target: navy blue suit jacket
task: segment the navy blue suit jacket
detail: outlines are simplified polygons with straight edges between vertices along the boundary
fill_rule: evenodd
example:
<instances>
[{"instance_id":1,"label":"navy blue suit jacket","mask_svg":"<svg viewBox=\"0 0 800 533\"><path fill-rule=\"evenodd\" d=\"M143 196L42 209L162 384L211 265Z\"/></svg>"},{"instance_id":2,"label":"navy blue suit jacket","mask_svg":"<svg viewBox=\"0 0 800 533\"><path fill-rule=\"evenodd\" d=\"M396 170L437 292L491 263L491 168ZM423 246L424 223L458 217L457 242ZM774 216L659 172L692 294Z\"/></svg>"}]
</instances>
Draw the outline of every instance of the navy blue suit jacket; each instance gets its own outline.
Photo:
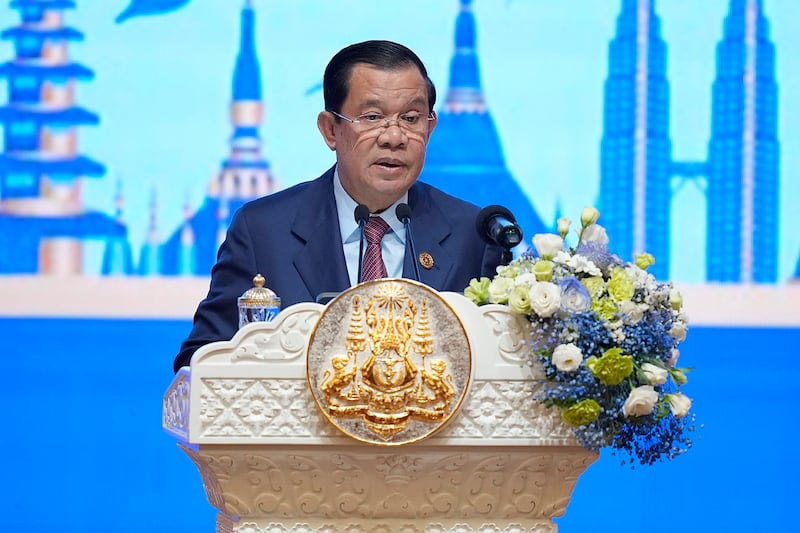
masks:
<instances>
[{"instance_id":1,"label":"navy blue suit jacket","mask_svg":"<svg viewBox=\"0 0 800 533\"><path fill-rule=\"evenodd\" d=\"M340 292L350 287L350 283L343 251L333 188L333 167L319 178L247 203L234 215L225 240L218 252L217 262L213 268L209 292L196 311L192 330L174 361L174 371L188 364L196 348L211 342L230 339L238 329L237 298L252 286L253 277L259 273L266 279L266 286L275 291L282 301L282 308L301 302L313 302L323 292ZM439 291L463 291L473 277L493 276L501 260L502 250L499 246L486 244L477 233L474 223L480 208L449 195L429 185L417 181L408 192L408 204L411 209L414 244L418 253L427 252L435 259L432 269L419 268L420 281ZM414 279L413 258L407 245L402 277Z\"/></svg>"}]
</instances>

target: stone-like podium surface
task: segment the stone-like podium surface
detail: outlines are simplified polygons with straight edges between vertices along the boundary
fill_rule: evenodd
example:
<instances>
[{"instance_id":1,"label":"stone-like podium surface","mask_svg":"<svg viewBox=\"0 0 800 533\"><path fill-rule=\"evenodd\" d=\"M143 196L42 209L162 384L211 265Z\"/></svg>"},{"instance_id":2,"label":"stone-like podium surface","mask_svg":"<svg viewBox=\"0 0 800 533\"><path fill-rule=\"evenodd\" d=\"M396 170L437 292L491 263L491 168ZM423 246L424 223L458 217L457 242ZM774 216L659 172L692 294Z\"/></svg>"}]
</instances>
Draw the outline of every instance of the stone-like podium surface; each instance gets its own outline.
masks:
<instances>
[{"instance_id":1,"label":"stone-like podium surface","mask_svg":"<svg viewBox=\"0 0 800 533\"><path fill-rule=\"evenodd\" d=\"M286 308L272 322L248 324L232 340L203 346L177 375L164 396L163 425L198 468L210 504L218 509L216 531L245 533L302 532L350 533L443 532L556 532L558 527L551 519L564 514L577 478L598 456L580 447L556 410L544 409L532 400L533 391L542 378L538 369L528 364L527 322L499 305L477 307L458 293L440 293L463 323L473 355L472 379L461 406L444 427L423 441L401 446L380 446L357 441L339 431L322 415L309 389L305 350L324 305L305 303Z\"/></svg>"}]
</instances>

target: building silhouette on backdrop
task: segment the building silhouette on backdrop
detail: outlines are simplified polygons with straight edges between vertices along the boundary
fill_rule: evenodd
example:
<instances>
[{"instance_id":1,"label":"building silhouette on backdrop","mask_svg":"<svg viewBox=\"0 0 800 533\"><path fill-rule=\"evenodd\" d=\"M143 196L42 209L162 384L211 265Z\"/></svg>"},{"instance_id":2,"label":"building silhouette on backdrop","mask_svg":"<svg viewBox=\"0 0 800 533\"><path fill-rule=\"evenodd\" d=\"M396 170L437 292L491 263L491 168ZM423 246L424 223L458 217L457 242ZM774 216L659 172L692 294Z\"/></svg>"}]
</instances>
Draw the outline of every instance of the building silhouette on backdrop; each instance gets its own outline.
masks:
<instances>
[{"instance_id":1,"label":"building silhouette on backdrop","mask_svg":"<svg viewBox=\"0 0 800 533\"><path fill-rule=\"evenodd\" d=\"M21 24L4 30L0 37L13 43L15 57L0 66L0 77L7 79L8 100L0 109L0 122L3 126L4 151L0 155L0 273L60 273L75 274L83 272L83 242L90 239L102 239L112 243L125 242L127 229L114 218L100 212L86 209L82 206L81 185L85 177L99 178L105 174L104 165L78 152L78 127L98 124L99 116L75 104L76 82L90 80L94 75L90 69L69 59L69 42L83 40L82 32L63 24L63 12L76 6L70 0L17 0L10 3L11 8L19 12Z\"/></svg>"},{"instance_id":2,"label":"building silhouette on backdrop","mask_svg":"<svg viewBox=\"0 0 800 533\"><path fill-rule=\"evenodd\" d=\"M669 87L666 75L666 46L659 34L660 21L654 10L654 0L623 0L616 35L609 46L609 72L605 87L603 138L601 142L601 179L598 205L603 213L603 222L614 239L614 251L627 260L636 252L647 251L658 257L651 271L660 279L668 277L672 184L676 179L693 180L705 190L707 209L706 281L773 283L777 281L778 251L779 146L777 136L777 86L774 73L774 45L770 42L761 0L731 0L722 39L717 48L717 71L712 90L712 120L707 162L672 161L669 131Z\"/></svg>"},{"instance_id":3,"label":"building silhouette on backdrop","mask_svg":"<svg viewBox=\"0 0 800 533\"><path fill-rule=\"evenodd\" d=\"M777 281L779 227L779 149L775 54L761 0L731 0L717 49L716 75L712 88L711 136L705 161L672 161L669 124L670 98L667 74L667 46L662 38L654 0L622 0L615 35L609 45L600 167L599 206L615 252L627 261L635 252L648 251L658 258L652 270L661 280L669 277L672 195L676 183L693 182L705 192L707 206L706 280L715 282L772 283ZM0 76L8 80L8 100L0 109L5 149L0 155L0 273L80 273L97 267L83 266L83 245L88 239L105 242L101 273L123 275L208 275L233 212L245 202L274 191L277 185L261 152L260 128L263 117L260 67L255 47L255 14L251 0L245 0L241 13L240 44L233 75L230 150L198 210L184 205L184 222L160 241L157 197L153 193L147 236L135 267L122 216L123 192L119 186L113 216L84 208L81 197L82 179L103 177L105 166L78 152L78 127L100 123L97 115L75 104L76 82L91 80L93 71L68 59L68 43L83 39L81 32L63 24L64 11L76 7L73 0L13 0L9 5L20 14L21 24L3 31L0 37L13 42L15 57L0 66ZM550 231L506 166L502 146L482 90L476 43L476 23L471 0L459 0L448 86L421 179L479 205L500 204L512 210L529 240L535 233ZM547 179L539 176L521 176L520 180ZM795 275L800 276L800 257Z\"/></svg>"}]
</instances>

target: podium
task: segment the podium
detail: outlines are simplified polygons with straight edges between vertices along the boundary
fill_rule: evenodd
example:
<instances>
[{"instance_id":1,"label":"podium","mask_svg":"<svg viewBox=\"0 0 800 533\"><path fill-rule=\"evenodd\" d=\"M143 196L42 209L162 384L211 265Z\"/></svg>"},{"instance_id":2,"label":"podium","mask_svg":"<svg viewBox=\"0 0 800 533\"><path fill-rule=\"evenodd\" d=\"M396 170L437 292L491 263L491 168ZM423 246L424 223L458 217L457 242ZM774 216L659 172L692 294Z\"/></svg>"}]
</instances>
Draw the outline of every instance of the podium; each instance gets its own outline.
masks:
<instances>
[{"instance_id":1,"label":"podium","mask_svg":"<svg viewBox=\"0 0 800 533\"><path fill-rule=\"evenodd\" d=\"M198 468L209 503L218 510L216 532L221 533L323 532L327 533L468 532L557 532L553 518L564 514L578 476L598 457L580 446L557 412L538 405L531 397L544 378L540 370L528 362L528 322L499 304L478 307L458 293L435 293L459 320L470 346L471 364L465 390L444 424L426 438L400 445L370 443L351 436L332 424L311 388L315 378L309 367L310 344L331 333L317 328L329 307L308 302L287 307L273 321L244 325L230 341L209 344L196 351L190 366L180 369L163 398L163 426Z\"/></svg>"}]
</instances>

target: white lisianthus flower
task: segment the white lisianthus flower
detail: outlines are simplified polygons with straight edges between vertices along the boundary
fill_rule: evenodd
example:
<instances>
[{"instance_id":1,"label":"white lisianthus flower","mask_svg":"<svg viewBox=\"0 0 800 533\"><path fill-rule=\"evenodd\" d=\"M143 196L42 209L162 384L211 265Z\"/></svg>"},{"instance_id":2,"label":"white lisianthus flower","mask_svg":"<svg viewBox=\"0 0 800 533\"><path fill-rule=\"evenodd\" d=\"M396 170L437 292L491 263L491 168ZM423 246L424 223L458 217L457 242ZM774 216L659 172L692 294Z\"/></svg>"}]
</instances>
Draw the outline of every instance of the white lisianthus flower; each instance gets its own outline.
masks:
<instances>
[{"instance_id":1,"label":"white lisianthus flower","mask_svg":"<svg viewBox=\"0 0 800 533\"><path fill-rule=\"evenodd\" d=\"M514 285L514 280L510 278L497 277L491 281L488 291L488 296L490 303L501 304L505 304L508 300L510 292Z\"/></svg>"},{"instance_id":2,"label":"white lisianthus flower","mask_svg":"<svg viewBox=\"0 0 800 533\"><path fill-rule=\"evenodd\" d=\"M511 291L509 295L508 302L509 309L515 313L527 315L531 312L529 288L517 284Z\"/></svg>"},{"instance_id":3,"label":"white lisianthus flower","mask_svg":"<svg viewBox=\"0 0 800 533\"><path fill-rule=\"evenodd\" d=\"M590 225L595 223L598 219L600 215L599 211L596 208L587 206L582 209L581 214L581 221L582 227L586 227Z\"/></svg>"},{"instance_id":4,"label":"white lisianthus flower","mask_svg":"<svg viewBox=\"0 0 800 533\"><path fill-rule=\"evenodd\" d=\"M575 273L584 273L590 276L602 276L602 272L593 262L583 255L577 254L569 258L569 264Z\"/></svg>"},{"instance_id":5,"label":"white lisianthus flower","mask_svg":"<svg viewBox=\"0 0 800 533\"><path fill-rule=\"evenodd\" d=\"M563 240L569 232L571 224L571 219L564 217L560 217L557 221L557 232Z\"/></svg>"},{"instance_id":6,"label":"white lisianthus flower","mask_svg":"<svg viewBox=\"0 0 800 533\"><path fill-rule=\"evenodd\" d=\"M677 311L681 309L683 302L683 298L680 292L676 290L671 290L669 300L673 309Z\"/></svg>"},{"instance_id":7,"label":"white lisianthus flower","mask_svg":"<svg viewBox=\"0 0 800 533\"><path fill-rule=\"evenodd\" d=\"M688 413L692 403L690 398L681 393L674 393L672 394L667 394L666 396L672 413L675 418L684 418Z\"/></svg>"},{"instance_id":8,"label":"white lisianthus flower","mask_svg":"<svg viewBox=\"0 0 800 533\"><path fill-rule=\"evenodd\" d=\"M681 322L676 322L669 331L669 334L679 342L685 340L687 332L687 328L685 324Z\"/></svg>"},{"instance_id":9,"label":"white lisianthus flower","mask_svg":"<svg viewBox=\"0 0 800 533\"><path fill-rule=\"evenodd\" d=\"M519 273L521 267L517 264L512 262L511 264L507 265L501 265L496 268L496 271L499 276L509 278L515 278Z\"/></svg>"},{"instance_id":10,"label":"white lisianthus flower","mask_svg":"<svg viewBox=\"0 0 800 533\"><path fill-rule=\"evenodd\" d=\"M558 370L564 372L572 372L578 369L583 359L583 355L579 348L573 343L561 344L554 349L552 356L552 361Z\"/></svg>"},{"instance_id":11,"label":"white lisianthus flower","mask_svg":"<svg viewBox=\"0 0 800 533\"><path fill-rule=\"evenodd\" d=\"M642 306L630 300L625 300L617 303L620 314L623 316L623 322L626 324L636 324L643 318L643 309L646 310L647 306Z\"/></svg>"},{"instance_id":12,"label":"white lisianthus flower","mask_svg":"<svg viewBox=\"0 0 800 533\"><path fill-rule=\"evenodd\" d=\"M561 291L559 286L550 282L537 282L530 288L530 305L531 309L537 316L545 318L552 316L560 308L560 297Z\"/></svg>"},{"instance_id":13,"label":"white lisianthus flower","mask_svg":"<svg viewBox=\"0 0 800 533\"><path fill-rule=\"evenodd\" d=\"M669 360L667 362L668 367L673 368L675 367L679 358L680 353L678 349L673 348L671 352L671 356Z\"/></svg>"},{"instance_id":14,"label":"white lisianthus flower","mask_svg":"<svg viewBox=\"0 0 800 533\"><path fill-rule=\"evenodd\" d=\"M521 285L532 286L537 281L535 273L531 272L527 272L517 276L514 280L514 285Z\"/></svg>"},{"instance_id":15,"label":"white lisianthus flower","mask_svg":"<svg viewBox=\"0 0 800 533\"><path fill-rule=\"evenodd\" d=\"M563 250L564 246L564 240L559 235L551 234L536 234L533 238L533 244L539 256L544 259L550 259L555 256L558 252Z\"/></svg>"},{"instance_id":16,"label":"white lisianthus flower","mask_svg":"<svg viewBox=\"0 0 800 533\"><path fill-rule=\"evenodd\" d=\"M644 363L641 368L641 370L644 375L646 380L652 385L661 385L666 382L668 375L668 371L665 369L650 363Z\"/></svg>"},{"instance_id":17,"label":"white lisianthus flower","mask_svg":"<svg viewBox=\"0 0 800 533\"><path fill-rule=\"evenodd\" d=\"M648 282L648 277L652 277L645 271L633 265L628 264L624 268L627 275L629 279L631 279L637 288L644 288Z\"/></svg>"},{"instance_id":18,"label":"white lisianthus flower","mask_svg":"<svg viewBox=\"0 0 800 533\"><path fill-rule=\"evenodd\" d=\"M581 242L595 242L603 245L607 245L609 241L605 228L597 224L591 224L583 229L581 236Z\"/></svg>"},{"instance_id":19,"label":"white lisianthus flower","mask_svg":"<svg viewBox=\"0 0 800 533\"><path fill-rule=\"evenodd\" d=\"M651 414L658 399L658 394L654 389L652 385L643 385L632 390L625 402L623 406L623 412L626 417L637 417Z\"/></svg>"}]
</instances>

